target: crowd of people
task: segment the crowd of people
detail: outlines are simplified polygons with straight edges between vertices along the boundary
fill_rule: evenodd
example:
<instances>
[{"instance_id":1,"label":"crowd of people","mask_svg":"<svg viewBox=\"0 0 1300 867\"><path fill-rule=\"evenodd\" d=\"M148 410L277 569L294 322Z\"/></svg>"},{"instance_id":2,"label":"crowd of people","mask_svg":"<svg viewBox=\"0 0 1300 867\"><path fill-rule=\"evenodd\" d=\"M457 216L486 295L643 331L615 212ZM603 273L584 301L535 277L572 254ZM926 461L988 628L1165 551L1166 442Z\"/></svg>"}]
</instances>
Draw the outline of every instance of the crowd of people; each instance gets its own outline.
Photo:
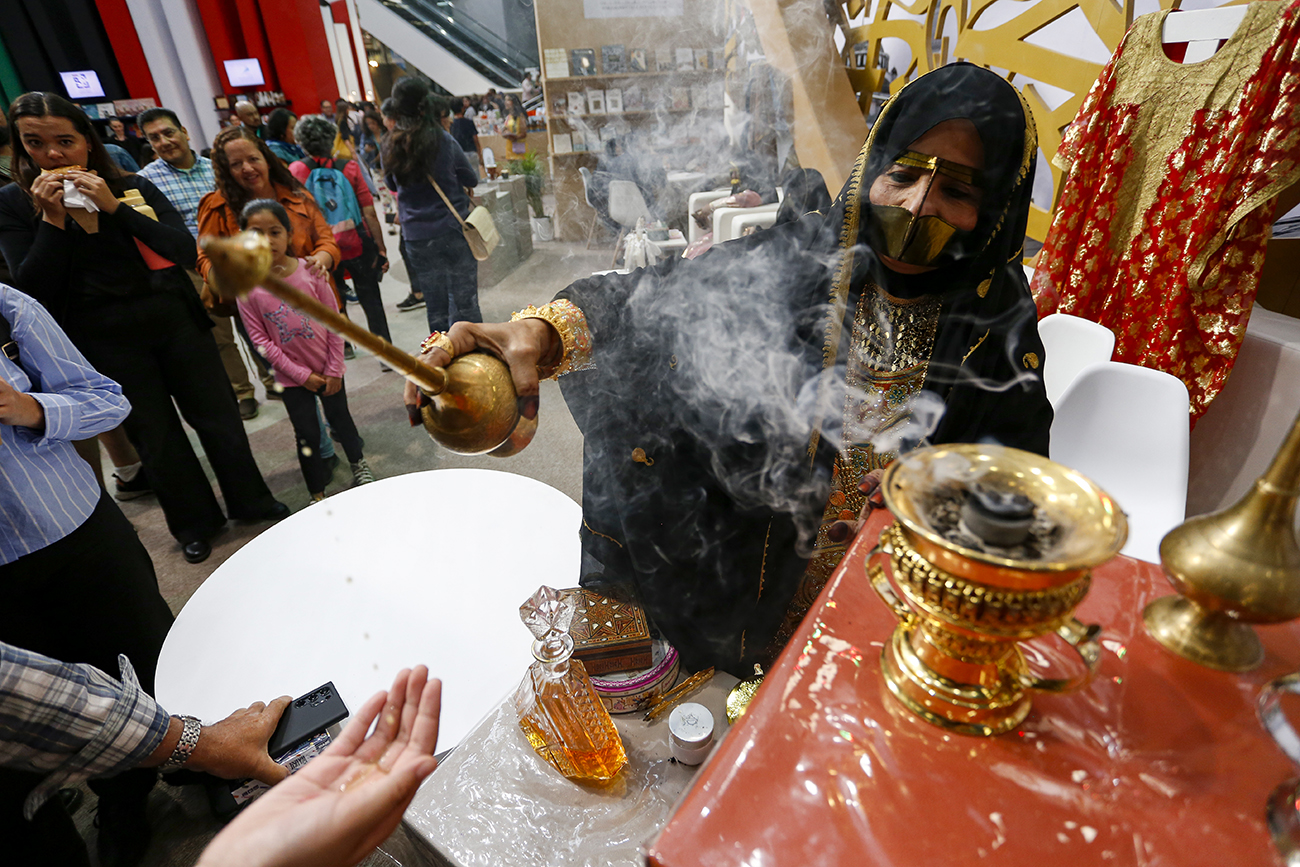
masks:
<instances>
[{"instance_id":1,"label":"crowd of people","mask_svg":"<svg viewBox=\"0 0 1300 867\"><path fill-rule=\"evenodd\" d=\"M264 116L246 101L207 149L196 146L177 114L164 106L141 113L132 130L115 118L103 139L80 107L52 93L27 93L15 100L0 125L0 427L0 522L15 531L0 538L0 735L0 835L21 863L88 864L86 851L54 789L86 778L98 796L99 863L137 864L151 839L144 804L162 766L276 783L286 773L266 755L266 740L286 702L256 705L208 728L164 712L150 698L159 651L173 621L147 551L114 500L153 494L187 562L201 563L229 521L272 522L291 511L272 495L252 454L243 421L256 417L260 405L239 344L245 343L269 399L284 401L307 493L319 502L332 482L336 437L358 486L375 480L347 404L346 362L354 353L344 341L260 288L234 302L215 293L199 238L253 231L266 237L277 276L341 312L354 291L371 332L391 337L379 284L389 265L382 211L392 211L433 324L445 330L458 318L479 318L476 267L451 208L466 216L478 175L443 125L449 112L423 82L399 84L385 111L340 100L302 118L281 107ZM267 799L263 815L325 809L366 819L328 829L315 844L332 850L322 863L353 863L340 855L379 841L432 764L438 694L422 671L401 674L387 702L402 723L379 740L419 740L401 780L389 776L366 796L335 799L324 771L356 773L356 756L384 747L365 731L379 708L363 709L335 764L322 760L291 797ZM234 864L248 841L292 827L280 819L271 831L249 811L240 821L245 832L212 844L203 863ZM224 501L219 501L184 425L193 428ZM114 464L111 484L102 479L100 445Z\"/></svg>"},{"instance_id":2,"label":"crowd of people","mask_svg":"<svg viewBox=\"0 0 1300 867\"><path fill-rule=\"evenodd\" d=\"M284 280L341 309L344 276L374 299L358 269L383 270L373 183L394 195L413 290L422 293L431 331L423 357L435 366L479 348L508 362L524 417L537 417L539 377L557 377L584 437L582 583L634 597L690 670L713 666L741 675L775 658L845 552L888 464L918 443L997 442L1046 454L1052 415L1041 377L1043 348L1020 259L1033 184L1036 133L1024 102L998 74L961 62L924 75L885 105L840 196L828 204L808 190L791 197L805 203L771 229L652 269L586 278L504 323L481 323L475 260L460 228L478 175L449 126L448 109L420 79L401 79L375 119L341 100L316 116L263 119L249 103L212 144L210 160L194 152L176 115L162 108L141 121L163 165L148 176L121 171L81 110L55 95L26 93L10 107L14 182L0 190L0 245L16 288L0 285L0 342L15 349L0 355L1 517L23 532L0 538L0 579L8 594L0 622L0 834L25 863L38 863L55 838L71 860L80 843L51 789L69 780L90 779L100 796L100 863L136 864L149 838L142 804L161 767L260 777L273 784L284 775L265 761L265 739L284 700L251 707L209 728L170 714L148 698L162 640L171 622L147 553L74 444L120 428L141 463L131 478L148 478L187 557L200 561L225 520L176 413L196 428L233 518L274 521L288 511L269 494L249 451L237 397L220 352L202 290L211 268L194 237L260 231ZM340 740L304 771L278 784L212 842L202 864L353 863L393 828L420 779L432 771L439 689L417 668L364 706ZM347 409L343 344L262 292L240 300L233 319L261 350L289 411L308 492L322 495L329 476L315 445L326 440L317 400L338 432L358 484L370 474ZM96 694L98 719L60 722L85 737L35 736L32 721L73 716ZM373 139L380 172L367 171L365 138ZM88 763L84 739L113 745ZM409 382L403 399L414 409L424 398ZM270 141L303 152L287 163Z\"/></svg>"}]
</instances>

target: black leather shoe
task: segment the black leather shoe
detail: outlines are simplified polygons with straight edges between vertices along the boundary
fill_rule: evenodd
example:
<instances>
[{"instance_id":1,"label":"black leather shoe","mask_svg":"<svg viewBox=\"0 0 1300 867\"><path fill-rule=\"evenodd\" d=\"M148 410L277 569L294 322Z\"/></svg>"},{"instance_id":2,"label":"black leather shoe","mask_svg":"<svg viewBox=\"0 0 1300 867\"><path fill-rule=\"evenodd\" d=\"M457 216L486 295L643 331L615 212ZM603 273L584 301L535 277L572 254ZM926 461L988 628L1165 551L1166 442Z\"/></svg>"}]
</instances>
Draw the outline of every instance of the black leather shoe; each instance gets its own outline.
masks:
<instances>
[{"instance_id":1,"label":"black leather shoe","mask_svg":"<svg viewBox=\"0 0 1300 867\"><path fill-rule=\"evenodd\" d=\"M69 816L74 815L78 810L82 804L84 799L83 792L77 788L66 787L58 790L55 796L58 802Z\"/></svg>"},{"instance_id":2,"label":"black leather shoe","mask_svg":"<svg viewBox=\"0 0 1300 867\"><path fill-rule=\"evenodd\" d=\"M269 522L278 521L291 515L291 510L288 506L281 502L275 501L273 505L262 513L254 515L245 520L260 522Z\"/></svg>"},{"instance_id":3,"label":"black leather shoe","mask_svg":"<svg viewBox=\"0 0 1300 867\"><path fill-rule=\"evenodd\" d=\"M206 541L194 541L183 546L183 554L188 563L195 564L200 563L206 560L211 554L211 545Z\"/></svg>"}]
</instances>

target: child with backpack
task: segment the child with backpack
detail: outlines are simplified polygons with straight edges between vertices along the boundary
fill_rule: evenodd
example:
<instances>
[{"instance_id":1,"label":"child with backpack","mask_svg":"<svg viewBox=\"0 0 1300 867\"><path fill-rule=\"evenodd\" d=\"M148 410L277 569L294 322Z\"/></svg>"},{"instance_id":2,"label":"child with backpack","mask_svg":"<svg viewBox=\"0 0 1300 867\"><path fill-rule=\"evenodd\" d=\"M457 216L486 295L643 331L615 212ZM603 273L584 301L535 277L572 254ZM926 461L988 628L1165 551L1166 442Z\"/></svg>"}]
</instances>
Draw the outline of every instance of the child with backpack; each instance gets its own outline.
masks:
<instances>
[{"instance_id":1,"label":"child with backpack","mask_svg":"<svg viewBox=\"0 0 1300 867\"><path fill-rule=\"evenodd\" d=\"M356 486L374 481L374 476L363 455L362 442L349 411L344 387L343 339L259 287L238 300L239 313L255 346L275 372L277 382L283 387L282 397L296 436L300 467L313 501L324 500L325 489L332 476L331 468L320 454L321 431L316 408L317 397L348 458ZM324 278L307 267L306 261L288 256L292 229L289 216L280 203L265 198L249 202L239 216L240 230L252 230L266 237L272 252L271 272L296 288L332 307L336 296Z\"/></svg>"},{"instance_id":2,"label":"child with backpack","mask_svg":"<svg viewBox=\"0 0 1300 867\"><path fill-rule=\"evenodd\" d=\"M330 225L342 253L342 260L334 272L335 283L345 290L344 273L351 274L357 298L366 316L368 330L387 340L391 338L380 292L379 279L388 267L385 244L374 205L373 196L363 177L361 164L357 160L332 159L331 155L337 130L334 124L319 115L309 115L300 119L295 129L295 139L309 156L290 165L290 171L310 192Z\"/></svg>"}]
</instances>

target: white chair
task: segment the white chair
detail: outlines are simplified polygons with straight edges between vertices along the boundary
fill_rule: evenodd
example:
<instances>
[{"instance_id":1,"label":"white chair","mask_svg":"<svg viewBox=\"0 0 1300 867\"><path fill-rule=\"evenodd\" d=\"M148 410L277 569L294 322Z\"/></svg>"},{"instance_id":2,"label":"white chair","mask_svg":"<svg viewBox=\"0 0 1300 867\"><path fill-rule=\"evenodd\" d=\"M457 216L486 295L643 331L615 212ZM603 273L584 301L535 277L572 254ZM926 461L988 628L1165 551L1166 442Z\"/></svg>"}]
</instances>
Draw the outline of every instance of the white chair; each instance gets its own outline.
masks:
<instances>
[{"instance_id":1,"label":"white chair","mask_svg":"<svg viewBox=\"0 0 1300 867\"><path fill-rule=\"evenodd\" d=\"M784 196L782 188L777 188L778 198L776 202L748 208L719 208L713 212L713 243L717 244L740 237L744 225L748 224L748 218L757 217L760 221L751 224L758 225L761 220L770 216L770 221L765 226L773 225ZM738 225L737 220L744 221Z\"/></svg>"},{"instance_id":2,"label":"white chair","mask_svg":"<svg viewBox=\"0 0 1300 867\"><path fill-rule=\"evenodd\" d=\"M612 265L616 264L624 236L628 230L635 228L639 219L644 219L648 224L653 219L640 188L632 181L615 179L609 182L609 214L611 219L620 225L621 229L615 247Z\"/></svg>"},{"instance_id":3,"label":"white chair","mask_svg":"<svg viewBox=\"0 0 1300 867\"><path fill-rule=\"evenodd\" d=\"M777 216L777 210L749 209L732 218L725 232L729 236L725 240L743 237L747 228L754 227L759 230L772 227L775 223Z\"/></svg>"},{"instance_id":4,"label":"white chair","mask_svg":"<svg viewBox=\"0 0 1300 867\"><path fill-rule=\"evenodd\" d=\"M591 170L584 166L578 168L583 186L584 197L587 205L593 210L593 214L589 229L587 236L586 249L590 249L591 244L597 223L600 219L599 210L596 205L592 202L591 195L591 189L593 178Z\"/></svg>"},{"instance_id":5,"label":"white chair","mask_svg":"<svg viewBox=\"0 0 1300 867\"><path fill-rule=\"evenodd\" d=\"M1046 356L1043 369L1043 377L1049 402L1055 407L1068 386L1086 366L1111 360L1116 336L1104 326L1083 318L1065 314L1053 313L1038 322L1039 334L1043 342Z\"/></svg>"},{"instance_id":6,"label":"white chair","mask_svg":"<svg viewBox=\"0 0 1300 867\"><path fill-rule=\"evenodd\" d=\"M485 172L490 178L494 174L488 170L496 168L496 163L493 150L489 147L484 147L482 151L482 159Z\"/></svg>"},{"instance_id":7,"label":"white chair","mask_svg":"<svg viewBox=\"0 0 1300 867\"><path fill-rule=\"evenodd\" d=\"M1164 535L1184 520L1186 510L1190 424L1188 392L1181 380L1165 372L1123 363L1107 361L1086 366L1066 389L1055 408L1050 447L1050 459L1080 471L1111 495L1128 516L1129 532L1124 554L1158 564L1159 544Z\"/></svg>"}]
</instances>

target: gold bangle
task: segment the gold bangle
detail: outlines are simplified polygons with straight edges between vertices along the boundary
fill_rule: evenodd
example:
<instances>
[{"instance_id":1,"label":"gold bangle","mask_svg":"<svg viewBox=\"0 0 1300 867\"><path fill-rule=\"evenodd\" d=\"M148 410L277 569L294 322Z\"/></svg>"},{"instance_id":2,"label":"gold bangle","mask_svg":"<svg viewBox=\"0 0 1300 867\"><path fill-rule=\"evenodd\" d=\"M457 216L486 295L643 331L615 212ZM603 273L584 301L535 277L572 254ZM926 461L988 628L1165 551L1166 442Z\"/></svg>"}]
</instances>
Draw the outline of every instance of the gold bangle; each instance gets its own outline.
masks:
<instances>
[{"instance_id":1,"label":"gold bangle","mask_svg":"<svg viewBox=\"0 0 1300 867\"><path fill-rule=\"evenodd\" d=\"M539 379L550 379L576 371L594 368L592 360L593 349L591 333L582 310L565 298L548 303L539 308L531 305L512 315L512 322L527 319L540 319L550 324L560 336L563 351L559 363L546 368L538 367Z\"/></svg>"},{"instance_id":2,"label":"gold bangle","mask_svg":"<svg viewBox=\"0 0 1300 867\"><path fill-rule=\"evenodd\" d=\"M422 355L429 353L432 349L437 348L442 349L453 360L456 356L454 345L447 334L439 331L435 331L428 336L422 343L420 349Z\"/></svg>"}]
</instances>

